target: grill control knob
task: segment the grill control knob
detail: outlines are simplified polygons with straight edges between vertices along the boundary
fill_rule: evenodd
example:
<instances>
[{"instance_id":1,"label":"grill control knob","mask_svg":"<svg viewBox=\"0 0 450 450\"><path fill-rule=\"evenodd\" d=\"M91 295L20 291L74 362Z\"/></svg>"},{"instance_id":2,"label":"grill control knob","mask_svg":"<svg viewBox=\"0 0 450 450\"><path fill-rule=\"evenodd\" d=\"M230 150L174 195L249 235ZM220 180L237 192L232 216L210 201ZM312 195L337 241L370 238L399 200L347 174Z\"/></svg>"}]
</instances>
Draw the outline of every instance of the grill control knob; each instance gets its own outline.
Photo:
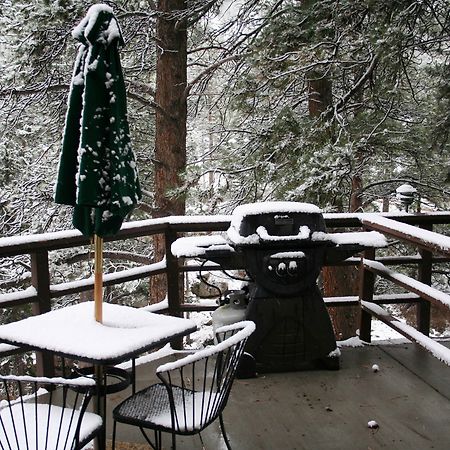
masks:
<instances>
[{"instance_id":1,"label":"grill control knob","mask_svg":"<svg viewBox=\"0 0 450 450\"><path fill-rule=\"evenodd\" d=\"M277 275L280 276L284 276L286 275L287 267L285 263L284 262L280 262L277 267L276 270Z\"/></svg>"},{"instance_id":2,"label":"grill control knob","mask_svg":"<svg viewBox=\"0 0 450 450\"><path fill-rule=\"evenodd\" d=\"M298 268L297 262L294 260L293 260L289 262L288 268L287 270L289 275L294 276L297 274Z\"/></svg>"}]
</instances>

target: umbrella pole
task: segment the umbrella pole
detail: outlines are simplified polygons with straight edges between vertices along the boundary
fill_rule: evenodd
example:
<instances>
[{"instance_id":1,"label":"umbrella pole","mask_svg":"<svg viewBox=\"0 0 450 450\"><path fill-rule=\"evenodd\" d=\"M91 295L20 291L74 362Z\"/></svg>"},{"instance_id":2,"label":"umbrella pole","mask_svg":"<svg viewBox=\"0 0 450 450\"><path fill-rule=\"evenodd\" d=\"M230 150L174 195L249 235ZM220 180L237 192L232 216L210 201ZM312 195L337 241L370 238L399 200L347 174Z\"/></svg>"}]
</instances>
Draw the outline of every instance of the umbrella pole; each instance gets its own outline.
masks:
<instances>
[{"instance_id":1,"label":"umbrella pole","mask_svg":"<svg viewBox=\"0 0 450 450\"><path fill-rule=\"evenodd\" d=\"M94 234L94 293L95 315L95 321L102 323L102 311L103 289L103 238L102 238Z\"/></svg>"}]
</instances>

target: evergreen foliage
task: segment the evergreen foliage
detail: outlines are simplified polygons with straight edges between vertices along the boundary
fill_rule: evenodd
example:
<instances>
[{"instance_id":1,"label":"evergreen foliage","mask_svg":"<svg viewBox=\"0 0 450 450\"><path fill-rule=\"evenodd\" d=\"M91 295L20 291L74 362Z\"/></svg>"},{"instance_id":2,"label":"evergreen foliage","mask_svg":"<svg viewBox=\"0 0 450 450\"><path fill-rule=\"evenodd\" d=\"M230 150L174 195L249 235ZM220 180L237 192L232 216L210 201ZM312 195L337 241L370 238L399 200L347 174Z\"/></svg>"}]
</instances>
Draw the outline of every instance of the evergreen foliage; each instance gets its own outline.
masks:
<instances>
[{"instance_id":1,"label":"evergreen foliage","mask_svg":"<svg viewBox=\"0 0 450 450\"><path fill-rule=\"evenodd\" d=\"M239 138L240 148L229 148L229 166L222 165L230 187L234 186L233 177L240 177L239 188L235 196L241 201L276 198L313 201L323 207L344 210L349 210L349 200L353 192L352 180L357 176L365 181L361 189L362 208L370 207L370 201L393 192L404 179L416 184L421 194L438 207L446 208L448 193L443 183L447 175L449 149L448 130L448 61L450 23L446 1L415 2L405 1L331 1L278 1L279 7L246 49L252 54L241 66L230 100L238 115L232 126L243 131ZM311 87L321 81L330 83L332 99L320 116L311 116L308 105L311 100ZM275 2L265 2L267 14ZM242 198L243 183L248 194Z\"/></svg>"}]
</instances>

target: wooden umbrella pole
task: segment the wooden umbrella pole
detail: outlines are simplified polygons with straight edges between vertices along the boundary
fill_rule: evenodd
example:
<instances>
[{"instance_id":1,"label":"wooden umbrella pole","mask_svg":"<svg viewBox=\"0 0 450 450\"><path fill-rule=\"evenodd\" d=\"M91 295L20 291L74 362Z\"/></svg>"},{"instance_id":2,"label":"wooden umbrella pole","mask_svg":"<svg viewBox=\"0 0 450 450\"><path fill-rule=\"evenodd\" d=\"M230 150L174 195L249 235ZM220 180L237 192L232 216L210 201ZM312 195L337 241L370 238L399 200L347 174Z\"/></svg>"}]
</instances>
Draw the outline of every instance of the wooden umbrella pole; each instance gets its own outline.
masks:
<instances>
[{"instance_id":1,"label":"wooden umbrella pole","mask_svg":"<svg viewBox=\"0 0 450 450\"><path fill-rule=\"evenodd\" d=\"M95 317L96 321L102 323L102 312L103 290L103 238L102 238L94 234L94 293L95 313Z\"/></svg>"}]
</instances>

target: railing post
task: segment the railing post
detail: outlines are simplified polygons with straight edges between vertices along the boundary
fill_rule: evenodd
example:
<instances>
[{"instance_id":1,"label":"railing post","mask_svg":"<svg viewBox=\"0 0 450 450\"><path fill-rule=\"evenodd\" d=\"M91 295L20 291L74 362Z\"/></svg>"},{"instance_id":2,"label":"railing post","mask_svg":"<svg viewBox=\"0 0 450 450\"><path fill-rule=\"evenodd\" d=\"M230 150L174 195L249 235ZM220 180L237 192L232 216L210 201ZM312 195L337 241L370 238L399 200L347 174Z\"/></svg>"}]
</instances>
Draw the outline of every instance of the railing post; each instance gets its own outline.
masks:
<instances>
[{"instance_id":1,"label":"railing post","mask_svg":"<svg viewBox=\"0 0 450 450\"><path fill-rule=\"evenodd\" d=\"M32 304L32 309L33 315L38 315L51 311L50 286L50 280L48 256L48 251L43 250L31 254L32 286L36 289L37 293L38 301ZM54 359L52 353L48 352L36 352L37 375L50 377L54 376ZM39 330L35 330L35 332L39 332Z\"/></svg>"},{"instance_id":2,"label":"railing post","mask_svg":"<svg viewBox=\"0 0 450 450\"><path fill-rule=\"evenodd\" d=\"M177 233L169 227L165 230L165 249L167 269L167 287L168 309L170 315L181 317L181 306L180 291L182 288L182 283L180 283L180 276L178 264L178 260L171 252L171 245L177 238ZM179 350L182 349L182 337L173 340L171 343L172 348Z\"/></svg>"},{"instance_id":3,"label":"railing post","mask_svg":"<svg viewBox=\"0 0 450 450\"><path fill-rule=\"evenodd\" d=\"M375 275L370 271L364 268L363 262L361 259L360 274L360 284L359 299L365 301L372 302L374 293L374 289ZM360 340L367 342L371 342L371 315L364 310L361 310L360 329ZM363 258L366 259L375 260L375 249L371 248L364 251Z\"/></svg>"},{"instance_id":4,"label":"railing post","mask_svg":"<svg viewBox=\"0 0 450 450\"><path fill-rule=\"evenodd\" d=\"M429 336L430 329L431 309L431 305L429 301L422 299L417 305L416 314L417 329L425 335ZM423 249L419 249L419 253L421 257L421 260L418 267L418 281L431 286L432 276L432 252ZM422 225L419 227L431 231L432 231L434 225Z\"/></svg>"}]
</instances>

